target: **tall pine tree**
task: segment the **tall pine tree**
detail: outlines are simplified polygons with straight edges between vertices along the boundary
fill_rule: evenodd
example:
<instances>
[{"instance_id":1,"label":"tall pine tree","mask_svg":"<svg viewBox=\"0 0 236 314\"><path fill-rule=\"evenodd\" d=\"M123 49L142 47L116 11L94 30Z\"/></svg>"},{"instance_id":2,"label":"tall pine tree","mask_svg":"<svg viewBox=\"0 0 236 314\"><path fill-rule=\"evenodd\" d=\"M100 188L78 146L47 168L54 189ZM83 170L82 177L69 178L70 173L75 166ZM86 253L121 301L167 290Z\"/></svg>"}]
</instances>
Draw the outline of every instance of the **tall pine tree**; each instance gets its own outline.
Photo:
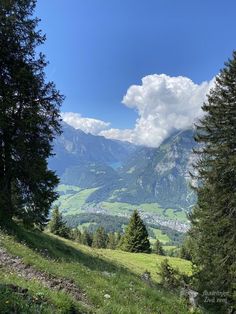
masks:
<instances>
[{"instance_id":1,"label":"tall pine tree","mask_svg":"<svg viewBox=\"0 0 236 314\"><path fill-rule=\"evenodd\" d=\"M198 159L195 166L198 172L198 176L199 184L197 189L198 201L191 217L192 227L190 232L192 239L194 249L192 255L193 262L197 265L197 271L196 276L198 280L198 288L200 292L207 291L217 291L220 293L226 293L229 304L225 306L224 302L211 302L217 307L228 308L236 303L236 297L235 293L236 289L236 52L233 52L233 58L226 63L224 68L216 78L216 83L214 89L212 89L208 97L208 101L202 106L206 114L197 127L196 141L201 144L197 153Z\"/></svg>"},{"instance_id":2,"label":"tall pine tree","mask_svg":"<svg viewBox=\"0 0 236 314\"><path fill-rule=\"evenodd\" d=\"M25 222L41 225L46 222L50 206L56 197L55 189L58 179L54 173L47 168L47 158L51 155L53 138L60 132L60 124L59 107L63 98L56 89L53 82L45 82L44 69L47 63L43 54L37 52L36 48L45 41L45 37L37 28L39 20L33 16L36 0L0 0L0 7L0 126L0 220L11 220L13 216L20 218Z\"/></svg>"},{"instance_id":3,"label":"tall pine tree","mask_svg":"<svg viewBox=\"0 0 236 314\"><path fill-rule=\"evenodd\" d=\"M138 252L149 253L151 252L149 239L148 238L148 233L144 223L143 222L139 215L137 210L136 209L130 219L129 223L126 229L125 234L123 238L121 248L126 251L133 252Z\"/></svg>"}]
</instances>

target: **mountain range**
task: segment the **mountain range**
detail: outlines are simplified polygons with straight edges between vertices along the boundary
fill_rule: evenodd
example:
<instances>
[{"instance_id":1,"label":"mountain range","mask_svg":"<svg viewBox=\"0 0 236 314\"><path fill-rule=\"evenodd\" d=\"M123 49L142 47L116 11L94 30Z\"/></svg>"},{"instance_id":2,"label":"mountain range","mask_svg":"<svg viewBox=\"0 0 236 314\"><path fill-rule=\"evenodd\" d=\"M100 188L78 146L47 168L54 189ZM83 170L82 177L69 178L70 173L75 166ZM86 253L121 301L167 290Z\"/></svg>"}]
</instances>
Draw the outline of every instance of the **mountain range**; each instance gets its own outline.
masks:
<instances>
[{"instance_id":1,"label":"mountain range","mask_svg":"<svg viewBox=\"0 0 236 314\"><path fill-rule=\"evenodd\" d=\"M195 201L195 196L189 185L191 179L189 174L191 170L194 157L192 150L196 145L193 138L193 130L177 131L169 137L157 148L152 148L134 145L127 142L123 142L89 134L63 123L63 133L55 140L54 147L55 156L49 159L49 166L56 171L61 180L61 185L57 188L60 195L59 204L63 214L75 214L83 212L98 212L128 216L134 208L139 208L147 220L170 226L177 223L183 224L187 223L186 213L190 211Z\"/></svg>"}]
</instances>

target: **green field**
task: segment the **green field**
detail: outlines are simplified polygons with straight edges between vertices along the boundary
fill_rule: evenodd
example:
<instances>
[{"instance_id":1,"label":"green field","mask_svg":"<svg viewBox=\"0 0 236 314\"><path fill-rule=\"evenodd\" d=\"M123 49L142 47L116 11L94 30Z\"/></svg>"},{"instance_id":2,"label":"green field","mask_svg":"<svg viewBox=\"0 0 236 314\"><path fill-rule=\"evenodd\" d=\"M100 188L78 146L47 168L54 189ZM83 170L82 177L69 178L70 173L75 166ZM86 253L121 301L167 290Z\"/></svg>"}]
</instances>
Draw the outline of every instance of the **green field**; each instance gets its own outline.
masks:
<instances>
[{"instance_id":1,"label":"green field","mask_svg":"<svg viewBox=\"0 0 236 314\"><path fill-rule=\"evenodd\" d=\"M128 216L132 213L134 209L138 209L145 213L151 213L159 215L163 219L177 220L181 222L188 222L185 211L175 211L172 209L163 210L158 203L145 203L137 205L121 202L104 201L97 204L97 206L107 211L108 214L113 215L121 215ZM89 189L83 189L77 186L65 185L58 185L57 191L61 194L58 200L55 204L59 205L60 209L64 215L74 215L83 212L83 209L90 206L93 208L94 204L85 203L87 199L95 190L96 192L97 188Z\"/></svg>"},{"instance_id":2,"label":"green field","mask_svg":"<svg viewBox=\"0 0 236 314\"><path fill-rule=\"evenodd\" d=\"M23 295L19 294L17 299L13 292L0 293L0 299L8 310L14 302L23 308L25 313L93 313L108 314L129 313L133 314L158 313L182 313L189 313L186 303L177 295L163 289L158 284L159 278L157 274L160 263L164 258L153 254L136 254L119 251L92 249L74 242L39 232L27 231L18 227L13 227L14 235L8 235L0 230L0 247L4 247L8 253L21 258L25 265L31 265L37 270L64 281L68 279L72 280L81 291L83 298L78 302L69 294L62 290L57 292L44 286L40 280L35 278L27 280L20 274L11 269L0 268L0 278L2 287L7 284L12 284L28 289L28 296L26 301ZM191 273L191 264L187 261L175 258L169 258L171 265L179 268L182 272ZM150 271L153 280L152 288L140 279L140 275L146 270ZM37 300L43 296L43 301L32 302L27 304L28 299Z\"/></svg>"},{"instance_id":3,"label":"green field","mask_svg":"<svg viewBox=\"0 0 236 314\"><path fill-rule=\"evenodd\" d=\"M165 216L169 218L170 219L178 220L179 221L183 222L187 222L187 217L185 212L183 211L175 211L172 209L167 209L165 212Z\"/></svg>"},{"instance_id":4,"label":"green field","mask_svg":"<svg viewBox=\"0 0 236 314\"><path fill-rule=\"evenodd\" d=\"M96 188L90 189L82 189L76 186L59 185L58 188L58 192L64 192L65 194L59 196L58 200L54 204L59 206L61 211L64 215L72 215L77 214L83 212L82 208L85 204L88 197L95 191L96 191ZM70 193L71 190L74 193Z\"/></svg>"},{"instance_id":5,"label":"green field","mask_svg":"<svg viewBox=\"0 0 236 314\"><path fill-rule=\"evenodd\" d=\"M167 235L160 230L159 229L151 228L151 229L155 235L155 238L155 239L153 239L152 238L150 239L151 243L155 242L155 240L156 238L157 239L164 244L169 242L172 240L167 236L169 235Z\"/></svg>"}]
</instances>

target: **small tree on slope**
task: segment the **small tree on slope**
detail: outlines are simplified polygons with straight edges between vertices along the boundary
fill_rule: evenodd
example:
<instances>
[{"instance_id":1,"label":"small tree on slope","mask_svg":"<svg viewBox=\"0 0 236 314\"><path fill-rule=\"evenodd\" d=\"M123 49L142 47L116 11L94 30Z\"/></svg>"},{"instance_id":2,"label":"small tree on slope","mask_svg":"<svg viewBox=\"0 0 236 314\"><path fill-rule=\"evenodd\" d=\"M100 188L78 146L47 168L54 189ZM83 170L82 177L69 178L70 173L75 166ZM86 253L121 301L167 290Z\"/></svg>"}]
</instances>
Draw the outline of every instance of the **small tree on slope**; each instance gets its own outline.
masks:
<instances>
[{"instance_id":1,"label":"small tree on slope","mask_svg":"<svg viewBox=\"0 0 236 314\"><path fill-rule=\"evenodd\" d=\"M153 247L153 252L159 255L165 255L162 244L161 243L157 238L156 240Z\"/></svg>"},{"instance_id":2,"label":"small tree on slope","mask_svg":"<svg viewBox=\"0 0 236 314\"><path fill-rule=\"evenodd\" d=\"M121 248L126 251L133 252L138 252L149 253L151 252L149 239L148 238L148 233L144 223L143 222L139 215L137 210L135 210L132 215L130 219L129 223L126 229Z\"/></svg>"},{"instance_id":3,"label":"small tree on slope","mask_svg":"<svg viewBox=\"0 0 236 314\"><path fill-rule=\"evenodd\" d=\"M49 223L49 228L50 232L56 235L58 235L62 237L68 237L69 235L69 228L68 228L63 220L61 213L59 212L59 208L57 207L55 207L52 213L52 217Z\"/></svg>"}]
</instances>

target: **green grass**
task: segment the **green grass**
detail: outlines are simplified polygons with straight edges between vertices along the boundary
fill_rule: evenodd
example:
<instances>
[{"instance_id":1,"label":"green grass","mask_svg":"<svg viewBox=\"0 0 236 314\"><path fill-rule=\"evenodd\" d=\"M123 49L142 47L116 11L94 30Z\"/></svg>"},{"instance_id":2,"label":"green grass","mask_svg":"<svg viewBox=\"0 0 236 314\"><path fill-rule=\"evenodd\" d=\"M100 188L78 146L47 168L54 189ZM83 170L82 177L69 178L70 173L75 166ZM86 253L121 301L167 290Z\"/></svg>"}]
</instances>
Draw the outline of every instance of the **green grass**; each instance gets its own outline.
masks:
<instances>
[{"instance_id":1,"label":"green grass","mask_svg":"<svg viewBox=\"0 0 236 314\"><path fill-rule=\"evenodd\" d=\"M59 192L69 193L70 195L70 191L77 192L78 192L82 189L81 188L77 186L71 185L60 184L60 186L59 184L56 190Z\"/></svg>"},{"instance_id":2,"label":"green grass","mask_svg":"<svg viewBox=\"0 0 236 314\"><path fill-rule=\"evenodd\" d=\"M34 296L40 291L46 298L46 302L43 306L45 311L40 313L70 313L68 309L73 306L79 314L79 309L83 309L83 313L87 312L104 314L109 313L132 313L136 314L155 313L189 313L186 303L177 296L169 291L165 291L158 283L159 278L156 273L163 257L152 254L136 254L119 251L91 249L68 240L64 240L44 233L34 231L27 231L19 227L15 227L14 235L10 235L0 232L0 245L6 248L9 253L21 257L26 264L32 265L37 269L43 271L56 277L72 279L75 283L86 295L86 299L82 302L77 302L70 296L62 291L60 293L44 288L38 281L28 280L27 281L13 273L6 272L4 269L0 268L0 282L6 284L13 283L29 289L30 295ZM191 263L180 259L170 258L170 264L187 273L191 273ZM150 270L154 282L154 286L150 287L140 279L140 274L146 270ZM105 294L110 294L110 300L104 297ZM104 272L112 273L111 276L104 275ZM46 258L40 251L47 252Z\"/></svg>"},{"instance_id":3,"label":"green grass","mask_svg":"<svg viewBox=\"0 0 236 314\"><path fill-rule=\"evenodd\" d=\"M138 205L128 204L130 203L116 202L103 202L99 205L103 208L108 210L109 212L109 214L114 214L112 215L119 214L125 214L127 215L134 211L136 209L140 209L145 212L158 214L162 216L163 214L163 209L156 203L147 203Z\"/></svg>"},{"instance_id":4,"label":"green grass","mask_svg":"<svg viewBox=\"0 0 236 314\"><path fill-rule=\"evenodd\" d=\"M167 209L165 212L166 217L168 217L170 219L177 220L181 222L188 222L188 220L185 212L183 211L175 211L172 209Z\"/></svg>"},{"instance_id":5,"label":"green grass","mask_svg":"<svg viewBox=\"0 0 236 314\"><path fill-rule=\"evenodd\" d=\"M155 228L151 228L155 236L156 239L154 239L151 238L150 241L152 243L156 241L156 240L157 239L164 244L169 242L172 240L167 236L169 235L167 235L160 230Z\"/></svg>"},{"instance_id":6,"label":"green grass","mask_svg":"<svg viewBox=\"0 0 236 314\"><path fill-rule=\"evenodd\" d=\"M133 253L126 252L118 250L100 249L95 250L91 248L84 246L78 245L76 244L75 246L80 248L83 252L88 253L96 257L102 258L118 265L121 265L135 274L140 275L147 270L151 273L151 276L156 283L160 283L160 278L157 273L160 265L163 260L167 258L171 266L178 268L181 272L191 276L192 270L192 266L190 262L179 258L168 257L164 256L160 256L155 254Z\"/></svg>"},{"instance_id":7,"label":"green grass","mask_svg":"<svg viewBox=\"0 0 236 314\"><path fill-rule=\"evenodd\" d=\"M81 189L74 194L69 194L61 195L55 203L55 204L59 205L61 212L62 212L66 215L72 215L77 214L83 212L81 209L85 204L88 197L95 191L96 191L96 187L91 189ZM66 186L63 187L65 192ZM69 189L70 185L68 188Z\"/></svg>"},{"instance_id":8,"label":"green grass","mask_svg":"<svg viewBox=\"0 0 236 314\"><path fill-rule=\"evenodd\" d=\"M21 277L17 274L12 271L2 268L0 270L0 312L1 314L6 313L6 314L11 313L49 313L64 313L69 312L73 309L81 313L89 312L84 307L79 304L77 304L67 295L61 292L57 292L50 289L46 288L39 283L35 280L26 280ZM9 288L13 285L15 287L19 287L22 289L26 289L28 290L26 294L18 293L13 291Z\"/></svg>"}]
</instances>

